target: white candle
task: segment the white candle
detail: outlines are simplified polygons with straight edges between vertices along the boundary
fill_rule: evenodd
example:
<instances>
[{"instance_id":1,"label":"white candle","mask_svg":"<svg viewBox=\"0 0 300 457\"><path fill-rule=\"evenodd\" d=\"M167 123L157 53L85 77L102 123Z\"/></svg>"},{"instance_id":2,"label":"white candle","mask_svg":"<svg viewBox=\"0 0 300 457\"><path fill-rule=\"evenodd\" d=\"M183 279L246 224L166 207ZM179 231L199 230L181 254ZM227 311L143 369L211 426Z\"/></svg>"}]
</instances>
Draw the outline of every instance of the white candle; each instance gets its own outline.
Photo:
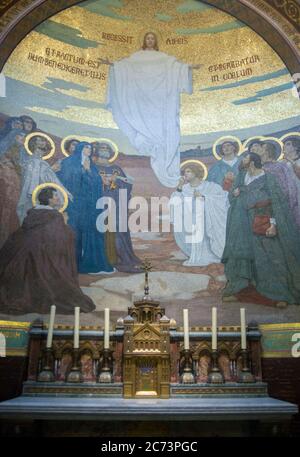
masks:
<instances>
[{"instance_id":1,"label":"white candle","mask_svg":"<svg viewBox=\"0 0 300 457\"><path fill-rule=\"evenodd\" d=\"M189 328L188 313L188 309L183 309L183 317L184 335L184 348L185 350L189 350Z\"/></svg>"},{"instance_id":2,"label":"white candle","mask_svg":"<svg viewBox=\"0 0 300 457\"><path fill-rule=\"evenodd\" d=\"M110 312L109 308L105 308L104 311L104 349L109 349L109 328L110 324L109 319Z\"/></svg>"},{"instance_id":3,"label":"white candle","mask_svg":"<svg viewBox=\"0 0 300 457\"><path fill-rule=\"evenodd\" d=\"M241 308L240 311L241 330L241 349L247 349L246 329L246 323L245 312L245 308Z\"/></svg>"},{"instance_id":4,"label":"white candle","mask_svg":"<svg viewBox=\"0 0 300 457\"><path fill-rule=\"evenodd\" d=\"M79 329L80 311L80 307L75 307L74 325L74 349L78 349L79 347Z\"/></svg>"},{"instance_id":5,"label":"white candle","mask_svg":"<svg viewBox=\"0 0 300 457\"><path fill-rule=\"evenodd\" d=\"M217 309L218 308L214 307L212 309L212 350L217 350Z\"/></svg>"},{"instance_id":6,"label":"white candle","mask_svg":"<svg viewBox=\"0 0 300 457\"><path fill-rule=\"evenodd\" d=\"M48 330L46 347L49 348L53 347L52 346L53 334L54 322L55 318L56 306L54 305L52 305L50 311L50 318Z\"/></svg>"}]
</instances>

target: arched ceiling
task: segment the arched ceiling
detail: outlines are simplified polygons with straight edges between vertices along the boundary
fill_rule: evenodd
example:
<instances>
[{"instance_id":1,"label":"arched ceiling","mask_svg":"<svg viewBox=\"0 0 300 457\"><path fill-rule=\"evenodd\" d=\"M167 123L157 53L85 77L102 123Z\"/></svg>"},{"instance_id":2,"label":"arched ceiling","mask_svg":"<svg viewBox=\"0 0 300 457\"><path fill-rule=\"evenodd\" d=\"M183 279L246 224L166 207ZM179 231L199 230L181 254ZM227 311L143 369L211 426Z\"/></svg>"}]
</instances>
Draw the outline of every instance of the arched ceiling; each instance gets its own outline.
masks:
<instances>
[{"instance_id":1,"label":"arched ceiling","mask_svg":"<svg viewBox=\"0 0 300 457\"><path fill-rule=\"evenodd\" d=\"M247 24L267 41L278 53L292 74L300 73L300 38L299 29L300 7L296 0L203 0L207 3L221 9ZM0 69L2 69L8 57L19 42L36 26L53 15L71 6L78 4L80 0L2 0L0 6Z\"/></svg>"}]
</instances>

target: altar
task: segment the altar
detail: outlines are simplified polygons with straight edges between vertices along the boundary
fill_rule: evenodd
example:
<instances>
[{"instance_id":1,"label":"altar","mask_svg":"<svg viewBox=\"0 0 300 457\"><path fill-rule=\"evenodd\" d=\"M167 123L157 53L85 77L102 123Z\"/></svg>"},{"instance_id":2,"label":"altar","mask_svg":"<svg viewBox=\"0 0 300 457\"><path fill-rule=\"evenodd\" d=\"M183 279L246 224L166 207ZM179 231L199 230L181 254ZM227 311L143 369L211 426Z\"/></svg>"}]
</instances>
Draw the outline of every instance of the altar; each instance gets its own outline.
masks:
<instances>
[{"instance_id":1,"label":"altar","mask_svg":"<svg viewBox=\"0 0 300 457\"><path fill-rule=\"evenodd\" d=\"M99 425L121 422L123 431L134 421L151 424L182 424L183 429L190 427L190 423L198 424L197 433L209 433L216 428L203 429L203 424L214 423L217 428L228 427L240 435L242 428L247 437L249 433L274 435L283 433L291 418L298 410L296 405L270 397L267 383L262 381L261 362L261 333L255 323L239 326L217 327L216 310L212 312L212 327L200 327L189 328L185 309L184 328L180 328L174 320L167 317L163 307L149 295L148 269L146 264L144 297L134 302L125 318L119 318L111 330L109 326L109 310L105 310L106 317L104 329L79 325L78 313L75 309L75 326L55 325L53 312L48 326L39 320L32 324L29 334L29 357L27 377L23 384L22 396L0 403L0 420L9 424L26 424L33 428L36 423L45 424L45 430L51 430L51 423L72 434L78 425L88 422Z\"/></svg>"}]
</instances>

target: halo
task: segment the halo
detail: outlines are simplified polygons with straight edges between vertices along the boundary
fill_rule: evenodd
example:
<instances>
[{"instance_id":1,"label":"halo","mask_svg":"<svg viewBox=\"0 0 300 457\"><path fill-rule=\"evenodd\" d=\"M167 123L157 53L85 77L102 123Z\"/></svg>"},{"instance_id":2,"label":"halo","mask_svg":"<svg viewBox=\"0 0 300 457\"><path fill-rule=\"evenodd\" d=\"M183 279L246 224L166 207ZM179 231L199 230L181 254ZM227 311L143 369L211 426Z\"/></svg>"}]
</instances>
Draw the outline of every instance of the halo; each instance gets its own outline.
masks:
<instances>
[{"instance_id":1,"label":"halo","mask_svg":"<svg viewBox=\"0 0 300 457\"><path fill-rule=\"evenodd\" d=\"M288 138L299 137L300 140L300 133L298 132L290 132L286 134L281 137L280 140L281 140L283 144L283 149L284 147L284 143ZM284 157L284 149L283 150L283 159Z\"/></svg>"},{"instance_id":2,"label":"halo","mask_svg":"<svg viewBox=\"0 0 300 457\"><path fill-rule=\"evenodd\" d=\"M73 140L80 141L79 139L80 137L74 135L70 135L62 139L61 144L61 150L64 156L69 157L69 153L66 151L65 146L65 145L68 140Z\"/></svg>"},{"instance_id":3,"label":"halo","mask_svg":"<svg viewBox=\"0 0 300 457\"><path fill-rule=\"evenodd\" d=\"M68 196L66 191L63 187L56 183L46 182L48 183L43 183L37 186L34 190L32 194L32 202L33 206L36 206L37 202L38 193L43 189L48 187L52 187L56 189L62 193L64 198L64 202L63 206L59 210L59 212L63 213L66 209L68 205Z\"/></svg>"},{"instance_id":4,"label":"halo","mask_svg":"<svg viewBox=\"0 0 300 457\"><path fill-rule=\"evenodd\" d=\"M290 132L284 135L279 139L283 142L285 142L283 141L290 137L299 137L300 139L300 133L298 132Z\"/></svg>"},{"instance_id":5,"label":"halo","mask_svg":"<svg viewBox=\"0 0 300 457\"><path fill-rule=\"evenodd\" d=\"M149 33L153 33L157 36L158 42L158 44L159 48L160 46L164 41L162 34L158 29L154 28L151 27L151 31L150 28L145 31L146 30L141 31L139 34L139 43L141 47L142 47L145 34Z\"/></svg>"},{"instance_id":6,"label":"halo","mask_svg":"<svg viewBox=\"0 0 300 457\"><path fill-rule=\"evenodd\" d=\"M246 140L243 144L243 154L247 149L248 151L248 147L251 142L255 140L263 140L266 138L263 136L255 136L253 137L252 137Z\"/></svg>"},{"instance_id":7,"label":"halo","mask_svg":"<svg viewBox=\"0 0 300 457\"><path fill-rule=\"evenodd\" d=\"M119 154L119 150L117 144L112 141L112 140L105 138L101 138L95 141L101 143L108 143L112 148L114 152L113 156L109 159L108 160L109 163L113 163L117 158Z\"/></svg>"},{"instance_id":8,"label":"halo","mask_svg":"<svg viewBox=\"0 0 300 457\"><path fill-rule=\"evenodd\" d=\"M223 136L216 140L216 141L213 146L213 153L214 157L218 160L222 160L222 157L218 154L217 150L217 146L222 142L227 142L223 140L228 140L228 142L233 142L238 143L239 147L239 150L237 154L238 156L242 154L244 152L242 143L240 139L234 136Z\"/></svg>"},{"instance_id":9,"label":"halo","mask_svg":"<svg viewBox=\"0 0 300 457\"><path fill-rule=\"evenodd\" d=\"M277 157L277 161L279 161L283 159L284 157L284 146L283 142L279 139L275 137L264 137L264 141L267 142L267 141L272 142L273 142L277 143L280 147L281 150L278 159Z\"/></svg>"},{"instance_id":10,"label":"halo","mask_svg":"<svg viewBox=\"0 0 300 457\"><path fill-rule=\"evenodd\" d=\"M30 151L29 146L29 142L32 138L36 136L40 136L46 139L50 142L51 147L51 151L46 155L42 157L43 160L47 160L52 157L55 153L55 144L52 138L48 135L44 133L40 132L33 132L29 134L26 137L24 144L25 149L28 154L30 155L34 154Z\"/></svg>"},{"instance_id":11,"label":"halo","mask_svg":"<svg viewBox=\"0 0 300 457\"><path fill-rule=\"evenodd\" d=\"M119 150L117 144L111 140L107 138L103 138L97 139L89 137L76 135L69 135L62 140L61 145L61 149L63 153L66 157L69 157L69 155L65 148L65 144L67 140L73 139L78 141L81 142L85 141L91 144L94 142L99 142L108 143L112 148L114 152L113 156L108 160L110 164L111 163L114 162L117 158L119 154Z\"/></svg>"},{"instance_id":12,"label":"halo","mask_svg":"<svg viewBox=\"0 0 300 457\"><path fill-rule=\"evenodd\" d=\"M193 164L200 165L204 172L203 180L206 180L208 175L208 171L207 167L202 161L195 159L188 159L180 164L180 169L181 169L187 165L189 164Z\"/></svg>"}]
</instances>

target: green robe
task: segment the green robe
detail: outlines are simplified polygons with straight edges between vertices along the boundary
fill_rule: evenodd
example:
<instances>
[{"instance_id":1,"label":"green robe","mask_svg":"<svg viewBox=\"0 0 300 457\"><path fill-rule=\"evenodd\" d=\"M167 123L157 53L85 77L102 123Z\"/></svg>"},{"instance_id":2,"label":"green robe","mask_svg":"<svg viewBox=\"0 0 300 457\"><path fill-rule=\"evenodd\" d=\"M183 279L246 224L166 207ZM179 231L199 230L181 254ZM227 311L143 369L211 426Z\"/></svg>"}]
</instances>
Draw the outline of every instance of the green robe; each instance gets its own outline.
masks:
<instances>
[{"instance_id":1,"label":"green robe","mask_svg":"<svg viewBox=\"0 0 300 457\"><path fill-rule=\"evenodd\" d=\"M293 304L300 304L300 234L292 219L287 202L274 177L267 173L255 180L247 186L244 184L245 172L240 172L236 179L234 186L229 198L231 204L228 215L227 224L226 243L222 260L225 266L225 274L228 282L224 291L224 296L233 295L252 284L260 294L273 300L287 302ZM252 229L253 220L256 214L271 216L276 219L277 229L277 235L272 238L255 234ZM267 201L268 199L271 204L262 208L252 207L258 203ZM240 197L234 197L232 193L235 188L240 188Z\"/></svg>"}]
</instances>

